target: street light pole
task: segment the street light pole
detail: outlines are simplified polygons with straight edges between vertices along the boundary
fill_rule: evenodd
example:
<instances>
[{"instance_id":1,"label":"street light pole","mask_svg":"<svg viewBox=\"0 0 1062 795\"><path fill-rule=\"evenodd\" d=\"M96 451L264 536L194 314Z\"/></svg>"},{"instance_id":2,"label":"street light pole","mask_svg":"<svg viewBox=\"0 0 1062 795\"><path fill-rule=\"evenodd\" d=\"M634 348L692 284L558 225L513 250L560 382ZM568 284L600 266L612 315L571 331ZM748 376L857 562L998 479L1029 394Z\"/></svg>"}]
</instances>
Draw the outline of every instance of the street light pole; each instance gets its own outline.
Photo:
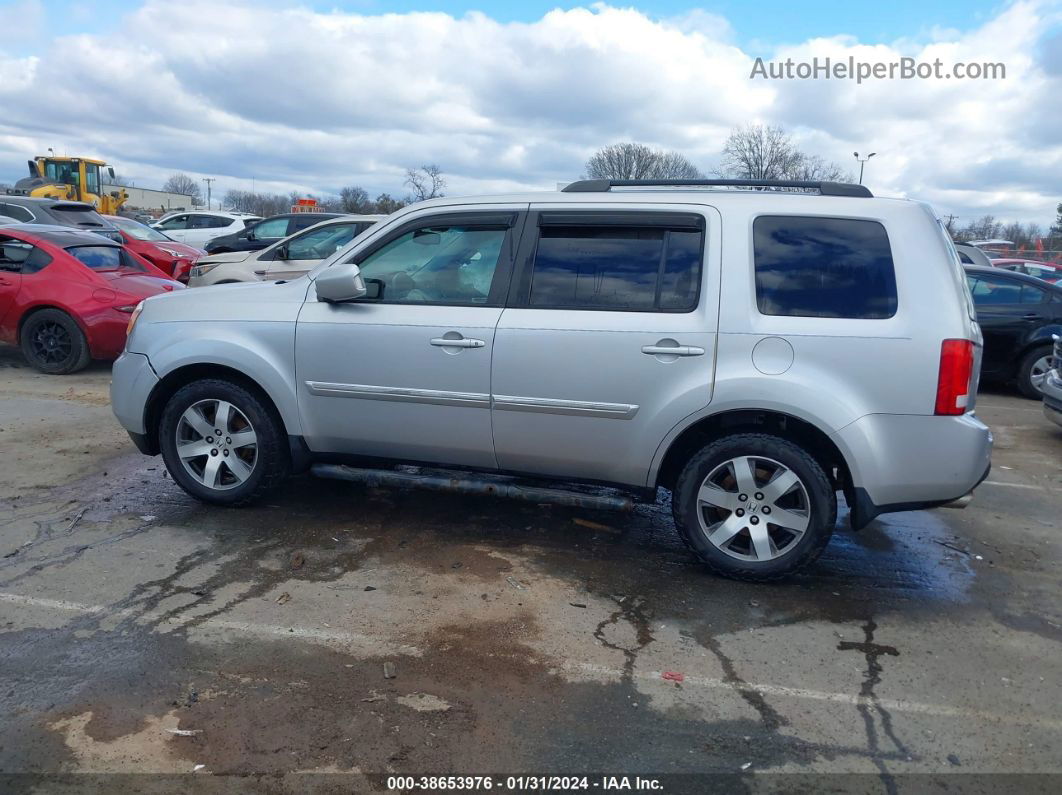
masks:
<instances>
[{"instance_id":1,"label":"street light pole","mask_svg":"<svg viewBox=\"0 0 1062 795\"><path fill-rule=\"evenodd\" d=\"M854 156L860 163L859 185L863 183L864 168L865 164L868 160L876 155L875 151L870 153L865 157L861 158L858 152L853 152Z\"/></svg>"},{"instance_id":2,"label":"street light pole","mask_svg":"<svg viewBox=\"0 0 1062 795\"><path fill-rule=\"evenodd\" d=\"M207 205L208 203L207 210L213 209L211 207L211 192L212 182L217 180L214 178L203 178L203 180L207 186L208 200Z\"/></svg>"}]
</instances>

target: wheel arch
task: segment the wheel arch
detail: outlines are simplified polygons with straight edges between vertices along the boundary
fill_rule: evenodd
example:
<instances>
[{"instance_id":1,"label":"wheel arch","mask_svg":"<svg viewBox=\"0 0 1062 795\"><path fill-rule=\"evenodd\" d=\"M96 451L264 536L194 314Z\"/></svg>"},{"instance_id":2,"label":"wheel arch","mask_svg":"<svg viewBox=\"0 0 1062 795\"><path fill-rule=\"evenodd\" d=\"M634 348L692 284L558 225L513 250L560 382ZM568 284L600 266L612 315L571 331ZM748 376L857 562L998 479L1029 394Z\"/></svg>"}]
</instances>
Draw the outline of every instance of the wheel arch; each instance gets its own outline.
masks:
<instances>
[{"instance_id":1,"label":"wheel arch","mask_svg":"<svg viewBox=\"0 0 1062 795\"><path fill-rule=\"evenodd\" d=\"M696 450L717 439L736 433L767 433L794 442L809 452L823 468L832 484L847 495L851 492L853 480L847 459L830 435L810 421L776 410L752 408L744 408L719 412L699 419L682 430L670 443L655 472L655 484L672 490L683 467Z\"/></svg>"},{"instance_id":2,"label":"wheel arch","mask_svg":"<svg viewBox=\"0 0 1062 795\"><path fill-rule=\"evenodd\" d=\"M192 382L212 378L226 380L236 384L252 392L263 401L281 427L287 432L288 427L276 401L263 386L250 376L230 366L214 363L195 363L178 367L162 377L152 390L145 404L144 413L144 423L146 440L150 454L159 454L158 430L164 408L169 399L181 388Z\"/></svg>"},{"instance_id":3,"label":"wheel arch","mask_svg":"<svg viewBox=\"0 0 1062 795\"><path fill-rule=\"evenodd\" d=\"M62 312L71 318L85 336L87 341L89 338L89 331L81 318L68 307L59 304L51 303L38 303L25 308L17 323L15 344L21 344L23 330L26 324L32 316L42 311L52 309Z\"/></svg>"}]
</instances>

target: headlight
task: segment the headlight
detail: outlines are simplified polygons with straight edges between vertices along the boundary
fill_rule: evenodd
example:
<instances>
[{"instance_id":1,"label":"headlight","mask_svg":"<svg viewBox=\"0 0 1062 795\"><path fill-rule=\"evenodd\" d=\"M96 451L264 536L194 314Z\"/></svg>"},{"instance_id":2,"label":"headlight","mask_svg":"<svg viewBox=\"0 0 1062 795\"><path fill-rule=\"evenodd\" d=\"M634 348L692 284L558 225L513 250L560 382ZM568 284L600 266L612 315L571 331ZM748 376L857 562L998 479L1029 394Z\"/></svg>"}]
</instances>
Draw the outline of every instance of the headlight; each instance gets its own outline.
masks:
<instances>
[{"instance_id":1,"label":"headlight","mask_svg":"<svg viewBox=\"0 0 1062 795\"><path fill-rule=\"evenodd\" d=\"M142 311L144 303L141 300L132 310L130 318L127 327L127 337L131 334L136 323ZM121 307L119 311L125 311L125 307Z\"/></svg>"},{"instance_id":2,"label":"headlight","mask_svg":"<svg viewBox=\"0 0 1062 795\"><path fill-rule=\"evenodd\" d=\"M216 263L214 264L210 264L198 265L192 268L190 274L191 277L201 277L205 275L215 268L221 263Z\"/></svg>"}]
</instances>

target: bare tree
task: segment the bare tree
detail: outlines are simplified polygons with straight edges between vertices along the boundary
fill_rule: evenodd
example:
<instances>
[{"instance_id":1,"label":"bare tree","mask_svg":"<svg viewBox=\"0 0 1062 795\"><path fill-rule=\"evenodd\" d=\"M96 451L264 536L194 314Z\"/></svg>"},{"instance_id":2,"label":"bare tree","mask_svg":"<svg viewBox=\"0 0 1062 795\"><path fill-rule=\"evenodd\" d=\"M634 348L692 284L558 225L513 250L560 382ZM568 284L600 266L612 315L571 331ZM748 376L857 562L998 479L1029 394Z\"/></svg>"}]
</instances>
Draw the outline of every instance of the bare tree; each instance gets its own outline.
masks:
<instances>
[{"instance_id":1,"label":"bare tree","mask_svg":"<svg viewBox=\"0 0 1062 795\"><path fill-rule=\"evenodd\" d=\"M788 179L814 181L853 182L854 178L851 172L844 170L840 165L825 160L818 156L801 154L798 161L791 169Z\"/></svg>"},{"instance_id":2,"label":"bare tree","mask_svg":"<svg viewBox=\"0 0 1062 795\"><path fill-rule=\"evenodd\" d=\"M112 177L108 174L102 178L104 183L105 184L124 187L133 187L134 183L132 180L120 174L116 174Z\"/></svg>"},{"instance_id":3,"label":"bare tree","mask_svg":"<svg viewBox=\"0 0 1062 795\"><path fill-rule=\"evenodd\" d=\"M371 213L374 208L367 191L359 186L346 186L341 189L339 198L343 212L359 214Z\"/></svg>"},{"instance_id":4,"label":"bare tree","mask_svg":"<svg viewBox=\"0 0 1062 795\"><path fill-rule=\"evenodd\" d=\"M595 152L588 160L585 167L587 177L593 179L692 179L702 177L701 173L692 162L678 152L652 149L646 145L632 142L611 144Z\"/></svg>"},{"instance_id":5,"label":"bare tree","mask_svg":"<svg viewBox=\"0 0 1062 795\"><path fill-rule=\"evenodd\" d=\"M418 169L411 168L407 169L405 182L411 189L410 201L420 201L443 196L442 190L446 187L446 182L439 167L434 164L422 166Z\"/></svg>"},{"instance_id":6,"label":"bare tree","mask_svg":"<svg viewBox=\"0 0 1062 795\"><path fill-rule=\"evenodd\" d=\"M731 132L724 145L721 172L726 177L740 179L775 180L789 179L800 164L803 157L783 129L776 126L766 126L757 124L735 129Z\"/></svg>"},{"instance_id":7,"label":"bare tree","mask_svg":"<svg viewBox=\"0 0 1062 795\"><path fill-rule=\"evenodd\" d=\"M199 182L193 178L183 173L178 172L170 176L163 185L162 190L192 197L195 203L201 203L202 194Z\"/></svg>"}]
</instances>

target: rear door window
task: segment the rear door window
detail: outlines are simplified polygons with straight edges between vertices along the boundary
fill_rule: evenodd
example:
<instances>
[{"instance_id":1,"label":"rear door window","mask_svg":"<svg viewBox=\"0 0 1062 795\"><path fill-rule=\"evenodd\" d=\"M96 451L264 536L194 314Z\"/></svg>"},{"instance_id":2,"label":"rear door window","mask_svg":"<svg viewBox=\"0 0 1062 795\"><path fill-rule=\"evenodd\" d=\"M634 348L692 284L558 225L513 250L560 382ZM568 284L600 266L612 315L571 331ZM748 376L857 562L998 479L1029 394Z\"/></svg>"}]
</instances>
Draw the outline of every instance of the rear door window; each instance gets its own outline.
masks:
<instances>
[{"instance_id":1,"label":"rear door window","mask_svg":"<svg viewBox=\"0 0 1062 795\"><path fill-rule=\"evenodd\" d=\"M189 215L179 215L167 219L160 223L159 227L164 230L184 230L188 228Z\"/></svg>"},{"instance_id":2,"label":"rear door window","mask_svg":"<svg viewBox=\"0 0 1062 795\"><path fill-rule=\"evenodd\" d=\"M753 245L757 307L764 315L859 319L882 319L892 317L898 308L894 265L887 232L878 221L807 216L760 216L753 223Z\"/></svg>"},{"instance_id":3,"label":"rear door window","mask_svg":"<svg viewBox=\"0 0 1062 795\"><path fill-rule=\"evenodd\" d=\"M704 235L697 217L678 218L670 225L664 215L654 220L645 214L631 215L629 222L616 215L597 223L592 213L578 219L546 213L541 216L539 235L530 276L528 303L530 307L617 311L688 312L696 308L699 291Z\"/></svg>"}]
</instances>

